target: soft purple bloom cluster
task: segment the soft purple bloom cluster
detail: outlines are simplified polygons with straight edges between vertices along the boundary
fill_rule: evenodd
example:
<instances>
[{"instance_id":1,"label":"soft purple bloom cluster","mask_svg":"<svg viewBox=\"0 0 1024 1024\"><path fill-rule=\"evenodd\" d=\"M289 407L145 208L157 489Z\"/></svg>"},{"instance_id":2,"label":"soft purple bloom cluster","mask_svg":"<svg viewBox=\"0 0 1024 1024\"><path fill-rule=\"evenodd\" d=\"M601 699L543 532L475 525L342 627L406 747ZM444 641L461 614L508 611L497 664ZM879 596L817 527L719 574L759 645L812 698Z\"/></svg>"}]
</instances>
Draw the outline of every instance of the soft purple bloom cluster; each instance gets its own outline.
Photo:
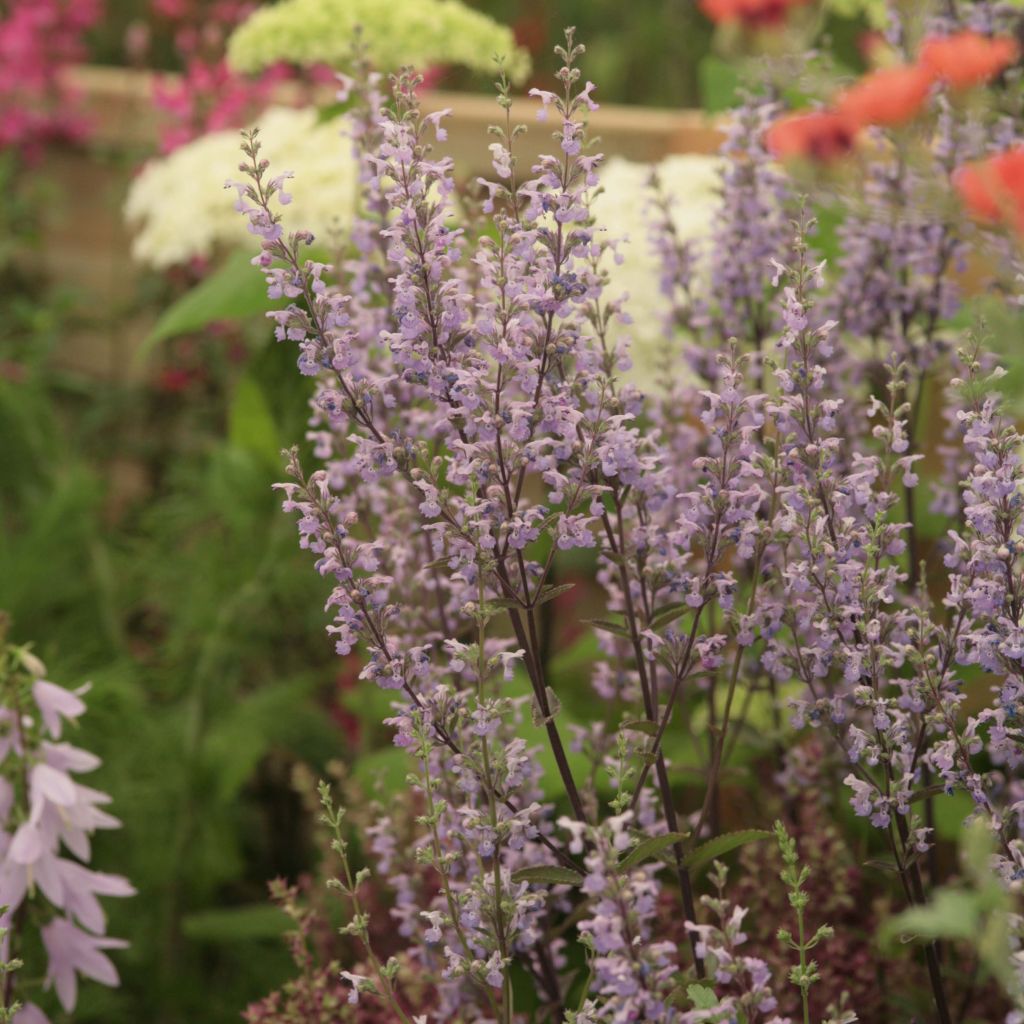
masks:
<instances>
[{"instance_id":1,"label":"soft purple bloom cluster","mask_svg":"<svg viewBox=\"0 0 1024 1024\"><path fill-rule=\"evenodd\" d=\"M711 290L717 308L708 311L706 324L698 320L698 326L712 326L719 337L735 337L758 350L774 326L775 317L770 300L773 294L771 260L786 258L791 235L787 207L791 205L792 187L780 169L767 157L764 134L778 112L778 105L751 93L734 113L721 152L729 159L723 177L723 203L716 220L711 253Z\"/></svg>"},{"instance_id":2,"label":"soft purple bloom cluster","mask_svg":"<svg viewBox=\"0 0 1024 1024\"><path fill-rule=\"evenodd\" d=\"M925 160L879 132L832 268L814 252L815 224L761 142L777 105L748 97L727 142L722 207L709 257L713 302L689 302L697 257L653 224L665 291L679 301L670 329L683 330L691 368L653 399L620 382L629 355L607 331L623 304L605 293L601 257L615 241L589 216L599 158L587 140L586 114L596 106L570 33L556 92L533 91L554 128L555 151L522 172L508 115L490 147L494 175L460 191L443 146L444 114L421 114L413 75L349 81L365 197L349 261L318 263L307 232L284 236L274 204L287 201L286 176L272 174L255 132L247 137L237 206L262 244L254 263L286 307L273 314L279 339L297 346L299 371L316 379L309 433L316 469L290 452L283 499L330 590L331 633L339 653L364 652L363 678L392 694L394 743L408 752L418 840L398 849L386 816L368 830L376 871L391 882L395 925L435 997L429 1020L514 1020L514 973L525 972L542 1005L569 1022L783 1021L769 960L744 946L743 911L719 896L695 898L701 843L722 831L724 772L759 703L768 706L774 732L761 751L787 779L798 775L804 730L827 732L853 814L868 820L909 905L926 903L934 802L964 792L998 838L997 870L1009 882L1024 876L1020 767L1024 694L1024 556L1021 436L1001 412L987 358L948 322L959 301L955 278L972 236L948 198L951 169L1006 129L1004 119L937 97ZM545 641L546 609L566 591L554 574L571 549L588 551L604 594L591 719L570 721ZM921 405L946 398L946 479L925 480ZM669 750L689 730L701 796L683 804ZM350 974L353 1001L375 992L399 1007L386 965ZM950 1021L948 982L933 943L923 957L938 1020ZM920 516L933 486L950 518L948 535L925 545ZM789 976L806 1004L816 968L802 962Z\"/></svg>"},{"instance_id":3,"label":"soft purple bloom cluster","mask_svg":"<svg viewBox=\"0 0 1024 1024\"><path fill-rule=\"evenodd\" d=\"M78 781L77 776L97 769L100 758L67 742L63 733L87 710L82 698L88 687L70 691L45 679L45 666L27 649L10 646L0 650L0 679L3 689L0 717L0 905L5 909L0 924L6 931L0 956L7 961L13 953L22 955L25 929L37 927L48 962L44 987L53 987L64 1010L70 1014L76 1007L79 975L112 987L119 984L118 972L105 951L127 947L127 942L106 935L107 919L98 897L134 895L135 891L126 878L86 868L91 856L91 837L96 830L120 828L120 821L104 809L111 797ZM18 1024L46 1024L47 1016L35 1003L23 1001L13 1020ZM8 975L3 1004L10 1007L12 975Z\"/></svg>"}]
</instances>

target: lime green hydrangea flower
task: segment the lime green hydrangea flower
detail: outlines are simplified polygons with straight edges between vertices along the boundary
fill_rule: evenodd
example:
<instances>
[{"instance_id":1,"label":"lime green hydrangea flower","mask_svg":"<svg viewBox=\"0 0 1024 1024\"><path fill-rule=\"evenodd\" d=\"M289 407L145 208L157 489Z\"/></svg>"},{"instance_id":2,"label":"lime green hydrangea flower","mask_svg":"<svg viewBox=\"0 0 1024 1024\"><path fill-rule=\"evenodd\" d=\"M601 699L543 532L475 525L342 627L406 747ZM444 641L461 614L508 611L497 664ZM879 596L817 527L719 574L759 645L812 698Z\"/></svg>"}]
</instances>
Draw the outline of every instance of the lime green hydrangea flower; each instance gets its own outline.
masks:
<instances>
[{"instance_id":1,"label":"lime green hydrangea flower","mask_svg":"<svg viewBox=\"0 0 1024 1024\"><path fill-rule=\"evenodd\" d=\"M514 82L522 81L531 70L527 52L516 46L511 30L456 0L286 0L257 10L230 36L227 61L239 72L256 72L280 60L305 67L320 62L340 69L349 61L355 32L359 28L371 61L380 69L390 71L407 65L422 68L438 64L453 64L487 72L494 70L493 58L498 55L505 59L507 72Z\"/></svg>"},{"instance_id":2,"label":"lime green hydrangea flower","mask_svg":"<svg viewBox=\"0 0 1024 1024\"><path fill-rule=\"evenodd\" d=\"M884 28L887 16L885 0L826 0L825 7L834 13L844 17L854 17L863 15L871 26L878 29Z\"/></svg>"}]
</instances>

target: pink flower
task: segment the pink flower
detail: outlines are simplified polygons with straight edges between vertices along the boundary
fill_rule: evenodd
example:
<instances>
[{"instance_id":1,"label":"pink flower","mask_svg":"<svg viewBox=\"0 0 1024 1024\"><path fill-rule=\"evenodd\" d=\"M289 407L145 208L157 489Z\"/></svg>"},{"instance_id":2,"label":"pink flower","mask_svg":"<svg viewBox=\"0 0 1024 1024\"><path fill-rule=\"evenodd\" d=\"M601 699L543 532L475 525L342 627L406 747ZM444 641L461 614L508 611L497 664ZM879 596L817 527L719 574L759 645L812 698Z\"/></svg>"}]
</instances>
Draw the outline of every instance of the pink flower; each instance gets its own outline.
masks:
<instances>
[{"instance_id":1,"label":"pink flower","mask_svg":"<svg viewBox=\"0 0 1024 1024\"><path fill-rule=\"evenodd\" d=\"M54 917L40 930L49 958L47 985L55 984L62 1005L70 1013L77 999L78 973L110 985L118 984L118 973L102 950L125 947L127 942L102 936L107 924L99 896L124 897L134 895L134 887L122 876L93 871L82 863L91 857L90 836L98 828L118 828L120 821L99 808L111 800L105 793L77 783L71 774L95 770L101 762L98 757L67 742L52 742L39 734L59 738L64 719L74 720L86 710L81 697L86 688L72 692L38 677L38 671L29 665L28 674L40 718L34 722L26 716L24 728L14 728L18 721L12 708L0 709L0 720L6 714L8 743L0 747L0 758L6 774L0 777L0 904L8 908L4 924L25 901L41 902L40 894L61 916ZM47 1024L45 1014L30 1004L15 1018L25 1024ZM28 791L16 790L9 778L26 778ZM79 860L60 857L62 842ZM0 941L0 959L9 955Z\"/></svg>"},{"instance_id":2,"label":"pink flower","mask_svg":"<svg viewBox=\"0 0 1024 1024\"><path fill-rule=\"evenodd\" d=\"M7 853L8 857L16 863L21 864L33 864L41 858L49 845L45 840L43 834L36 821L31 819L22 823L15 833Z\"/></svg>"},{"instance_id":3,"label":"pink flower","mask_svg":"<svg viewBox=\"0 0 1024 1024\"><path fill-rule=\"evenodd\" d=\"M40 1008L33 1003L24 1003L13 1018L13 1024L50 1024L49 1020Z\"/></svg>"},{"instance_id":4,"label":"pink flower","mask_svg":"<svg viewBox=\"0 0 1024 1024\"><path fill-rule=\"evenodd\" d=\"M77 927L64 918L58 917L40 930L49 960L45 987L55 986L58 998L66 1012L72 1012L77 1002L77 973L106 985L116 987L119 983L119 976L114 964L101 950L127 948L125 940L91 935Z\"/></svg>"},{"instance_id":5,"label":"pink flower","mask_svg":"<svg viewBox=\"0 0 1024 1024\"><path fill-rule=\"evenodd\" d=\"M96 896L129 897L136 893L135 888L122 876L93 871L74 861L62 858L56 865L64 886L64 909L84 927L95 933L104 933L106 926L106 916Z\"/></svg>"},{"instance_id":6,"label":"pink flower","mask_svg":"<svg viewBox=\"0 0 1024 1024\"><path fill-rule=\"evenodd\" d=\"M61 908L65 901L64 884L60 873L56 842L50 840L46 833L30 820L21 824L7 850L7 858L0 873L0 897L5 905L14 908L20 904L31 884L37 886L54 906Z\"/></svg>"},{"instance_id":7,"label":"pink flower","mask_svg":"<svg viewBox=\"0 0 1024 1024\"><path fill-rule=\"evenodd\" d=\"M59 770L78 773L92 771L99 767L102 762L97 756L87 751L77 748L66 742L57 744L43 741L40 748L46 762L50 766Z\"/></svg>"},{"instance_id":8,"label":"pink flower","mask_svg":"<svg viewBox=\"0 0 1024 1024\"><path fill-rule=\"evenodd\" d=\"M54 738L60 739L62 728L61 718L74 719L82 715L87 708L78 695L50 682L40 679L33 682L32 693L47 729Z\"/></svg>"},{"instance_id":9,"label":"pink flower","mask_svg":"<svg viewBox=\"0 0 1024 1024\"><path fill-rule=\"evenodd\" d=\"M110 803L110 796L89 787L75 784L76 802L66 809L51 804L45 808L39 819L40 826L49 835L60 838L75 855L83 859L88 859L90 855L89 834L98 829L115 829L121 826L120 820L100 809L97 805Z\"/></svg>"},{"instance_id":10,"label":"pink flower","mask_svg":"<svg viewBox=\"0 0 1024 1024\"><path fill-rule=\"evenodd\" d=\"M42 809L45 800L62 807L69 807L76 802L75 786L68 774L45 763L39 763L30 770L29 777L30 798L32 818L37 818Z\"/></svg>"}]
</instances>

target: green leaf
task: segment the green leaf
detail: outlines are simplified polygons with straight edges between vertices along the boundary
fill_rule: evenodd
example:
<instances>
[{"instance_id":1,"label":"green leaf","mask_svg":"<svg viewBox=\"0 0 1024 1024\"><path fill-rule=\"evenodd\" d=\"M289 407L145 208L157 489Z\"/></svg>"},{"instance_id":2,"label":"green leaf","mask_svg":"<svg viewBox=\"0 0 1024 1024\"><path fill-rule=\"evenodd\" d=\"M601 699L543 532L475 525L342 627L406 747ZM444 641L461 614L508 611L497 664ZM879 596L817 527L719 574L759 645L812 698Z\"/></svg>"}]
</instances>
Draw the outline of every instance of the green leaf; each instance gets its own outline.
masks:
<instances>
[{"instance_id":1,"label":"green leaf","mask_svg":"<svg viewBox=\"0 0 1024 1024\"><path fill-rule=\"evenodd\" d=\"M674 602L658 609L653 613L648 624L649 628L656 631L668 625L684 615L691 607L684 602Z\"/></svg>"},{"instance_id":2,"label":"green leaf","mask_svg":"<svg viewBox=\"0 0 1024 1024\"><path fill-rule=\"evenodd\" d=\"M692 871L698 871L715 859L739 847L755 841L760 841L771 837L771 833L765 830L749 829L722 834L704 843L687 854L683 863Z\"/></svg>"},{"instance_id":3,"label":"green leaf","mask_svg":"<svg viewBox=\"0 0 1024 1024\"><path fill-rule=\"evenodd\" d=\"M228 433L230 442L236 447L249 452L277 467L280 460L281 444L271 411L259 383L250 374L241 378L236 385L228 415Z\"/></svg>"},{"instance_id":4,"label":"green leaf","mask_svg":"<svg viewBox=\"0 0 1024 1024\"><path fill-rule=\"evenodd\" d=\"M911 804L925 800L937 796L945 795L945 786L940 783L936 783L914 792L909 801Z\"/></svg>"},{"instance_id":5,"label":"green leaf","mask_svg":"<svg viewBox=\"0 0 1024 1024\"><path fill-rule=\"evenodd\" d=\"M276 939L284 933L289 925L289 918L279 909L270 903L259 903L223 909L200 911L185 916L182 922L183 934L191 940L219 944L245 940Z\"/></svg>"},{"instance_id":6,"label":"green leaf","mask_svg":"<svg viewBox=\"0 0 1024 1024\"><path fill-rule=\"evenodd\" d=\"M642 841L625 855L618 863L617 870L621 872L629 870L638 865L661 854L669 848L687 838L689 833L671 832L667 834L651 837Z\"/></svg>"},{"instance_id":7,"label":"green leaf","mask_svg":"<svg viewBox=\"0 0 1024 1024\"><path fill-rule=\"evenodd\" d=\"M221 267L168 307L139 348L137 355L139 361L145 360L156 346L170 338L200 330L215 322L240 320L264 314L276 305L267 298L264 276L250 264L251 254L239 251L231 255Z\"/></svg>"},{"instance_id":8,"label":"green leaf","mask_svg":"<svg viewBox=\"0 0 1024 1024\"><path fill-rule=\"evenodd\" d=\"M703 109L709 113L716 113L728 110L736 105L738 87L740 83L740 76L735 65L714 54L708 54L701 59L698 66L698 75L700 92Z\"/></svg>"},{"instance_id":9,"label":"green leaf","mask_svg":"<svg viewBox=\"0 0 1024 1024\"><path fill-rule=\"evenodd\" d=\"M536 866L519 869L513 872L511 880L515 883L524 882L555 885L559 884L578 885L583 882L584 876L578 872L568 868L557 866Z\"/></svg>"},{"instance_id":10,"label":"green leaf","mask_svg":"<svg viewBox=\"0 0 1024 1024\"><path fill-rule=\"evenodd\" d=\"M881 942L891 941L897 936L912 936L919 940L946 939L971 939L976 937L981 907L978 893L949 888L938 890L929 904L908 909L883 924L880 936Z\"/></svg>"},{"instance_id":11,"label":"green leaf","mask_svg":"<svg viewBox=\"0 0 1024 1024\"><path fill-rule=\"evenodd\" d=\"M687 986L687 995L695 1009L711 1009L718 1006L718 999L712 988L697 984L691 984Z\"/></svg>"},{"instance_id":12,"label":"green leaf","mask_svg":"<svg viewBox=\"0 0 1024 1024\"><path fill-rule=\"evenodd\" d=\"M625 625L601 619L590 619L583 622L592 626L597 630L607 632L625 639L631 639L630 634Z\"/></svg>"},{"instance_id":13,"label":"green leaf","mask_svg":"<svg viewBox=\"0 0 1024 1024\"><path fill-rule=\"evenodd\" d=\"M960 838L963 832L965 822L974 808L973 800L967 792L957 791L953 794L934 801L935 830L938 838L954 842Z\"/></svg>"},{"instance_id":14,"label":"green leaf","mask_svg":"<svg viewBox=\"0 0 1024 1024\"><path fill-rule=\"evenodd\" d=\"M644 733L651 736L657 735L658 727L658 723L646 720L629 720L622 723L621 728L628 731L635 731Z\"/></svg>"},{"instance_id":15,"label":"green leaf","mask_svg":"<svg viewBox=\"0 0 1024 1024\"><path fill-rule=\"evenodd\" d=\"M557 585L550 585L543 588L540 595L534 603L534 607L542 605L567 592L575 588L575 584L571 583Z\"/></svg>"},{"instance_id":16,"label":"green leaf","mask_svg":"<svg viewBox=\"0 0 1024 1024\"><path fill-rule=\"evenodd\" d=\"M519 959L514 959L508 968L511 983L513 991L513 1002L518 1013L530 1014L529 1019L534 1019L532 1013L540 1007L540 1001L536 979L522 964Z\"/></svg>"},{"instance_id":17,"label":"green leaf","mask_svg":"<svg viewBox=\"0 0 1024 1024\"><path fill-rule=\"evenodd\" d=\"M864 862L864 866L891 873L898 873L900 868L892 861L880 859L871 859Z\"/></svg>"}]
</instances>

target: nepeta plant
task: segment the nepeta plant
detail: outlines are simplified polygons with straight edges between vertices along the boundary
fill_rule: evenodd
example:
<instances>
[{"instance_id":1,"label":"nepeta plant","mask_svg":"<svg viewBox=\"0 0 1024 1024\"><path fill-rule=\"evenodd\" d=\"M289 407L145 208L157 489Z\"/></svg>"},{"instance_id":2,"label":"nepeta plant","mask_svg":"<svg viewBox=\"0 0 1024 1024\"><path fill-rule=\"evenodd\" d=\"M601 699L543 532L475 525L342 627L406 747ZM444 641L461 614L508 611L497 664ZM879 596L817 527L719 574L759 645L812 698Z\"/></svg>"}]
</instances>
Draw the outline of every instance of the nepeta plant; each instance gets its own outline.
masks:
<instances>
[{"instance_id":1,"label":"nepeta plant","mask_svg":"<svg viewBox=\"0 0 1024 1024\"><path fill-rule=\"evenodd\" d=\"M76 780L75 776L97 769L100 759L62 739L66 726L75 724L86 709L82 697L87 687L71 692L45 679L46 668L27 648L6 642L7 620L0 619L0 856L0 925L3 929L0 957L7 961L13 951L19 959L0 965L3 986L1 1018L20 1024L46 1024L47 1017L37 1004L22 997L19 984L38 984L42 965L34 951L40 940L47 964L43 989L53 988L64 1011L70 1014L76 1007L79 975L113 987L119 983L117 970L105 951L127 947L127 942L106 936L107 919L98 896L128 897L136 892L126 878L86 868L91 856L91 837L97 829L119 828L121 822L103 809L111 797Z\"/></svg>"},{"instance_id":2,"label":"nepeta plant","mask_svg":"<svg viewBox=\"0 0 1024 1024\"><path fill-rule=\"evenodd\" d=\"M821 978L816 961L808 959L808 954L824 940L833 937L833 929L828 925L822 925L812 935L808 936L806 926L806 912L811 898L804 887L810 876L810 869L805 866L801 866L796 844L781 821L776 821L774 830L785 866L780 877L787 890L788 899L797 923L796 937L787 929L781 927L778 933L779 940L799 955L799 965L790 969L789 979L800 991L804 1024L810 1023L809 994L811 986Z\"/></svg>"},{"instance_id":3,"label":"nepeta plant","mask_svg":"<svg viewBox=\"0 0 1024 1024\"><path fill-rule=\"evenodd\" d=\"M497 98L506 115L490 146L494 174L459 192L450 160L433 152L444 140L443 114L421 114L412 73L346 79L363 198L347 256L333 266L317 259L308 230L285 234L277 205L288 203L287 175L271 171L257 133L246 134L238 206L262 246L254 262L285 307L273 313L278 339L297 346L299 371L316 381L308 438L316 465L290 451L284 505L332 589L327 601L338 654L364 652L363 679L391 694L394 743L408 753L412 843L395 840L395 808L362 829L368 864L359 869L338 813L330 808L357 947L344 969L356 1007L373 1000L400 1020L779 1021L793 979L803 1020L852 1020L840 963L809 963L810 946L837 938L818 920L790 840L779 830L799 965L779 960L773 920L768 948L750 949L724 871L716 870L717 897L698 896L704 866L767 831L724 832L725 822L759 826L811 796L882 863L877 893L898 906L923 907L943 873L935 853L935 802L964 793L998 840L994 867L1007 886L1023 876L1018 782L1024 593L1020 435L1001 411L989 359L949 322L962 300L953 281L969 245L989 234L970 227L955 199L958 166L1006 145L1016 123L1007 89L964 104L946 75L932 75L920 109L901 108L899 127L832 111L824 141L819 120L787 121L776 103L751 95L730 138L713 244L701 255L670 235L669 197L655 204L652 229L674 311L664 339L678 352L678 373L651 397L624 383L626 298L604 291L615 240L590 215L601 159L588 141L586 120L595 103L570 31L556 91L530 90L554 125L554 152L526 170L519 165L505 77ZM550 613L566 590L558 568L574 549L589 558L607 610L588 624L597 639L592 697L582 704L551 668ZM833 267L815 252L817 226L795 173L773 166L768 151L782 138L824 162L856 147L867 174L802 182L820 199L850 205ZM971 988L929 942L920 968L901 962L868 1020L900 1004L948 1023L954 1001L1001 997ZM387 884L402 955L379 956L361 893ZM927 471L924 403L945 403L944 469ZM758 765L757 804L739 800L733 765L742 751ZM922 513L933 492L949 516L947 534L925 536ZM960 37L948 17L933 24L929 45ZM697 300L690 285L698 260L713 286ZM826 797L841 789L860 831ZM908 61L916 56L894 23L890 35ZM873 950L873 937L848 931L844 940Z\"/></svg>"}]
</instances>

